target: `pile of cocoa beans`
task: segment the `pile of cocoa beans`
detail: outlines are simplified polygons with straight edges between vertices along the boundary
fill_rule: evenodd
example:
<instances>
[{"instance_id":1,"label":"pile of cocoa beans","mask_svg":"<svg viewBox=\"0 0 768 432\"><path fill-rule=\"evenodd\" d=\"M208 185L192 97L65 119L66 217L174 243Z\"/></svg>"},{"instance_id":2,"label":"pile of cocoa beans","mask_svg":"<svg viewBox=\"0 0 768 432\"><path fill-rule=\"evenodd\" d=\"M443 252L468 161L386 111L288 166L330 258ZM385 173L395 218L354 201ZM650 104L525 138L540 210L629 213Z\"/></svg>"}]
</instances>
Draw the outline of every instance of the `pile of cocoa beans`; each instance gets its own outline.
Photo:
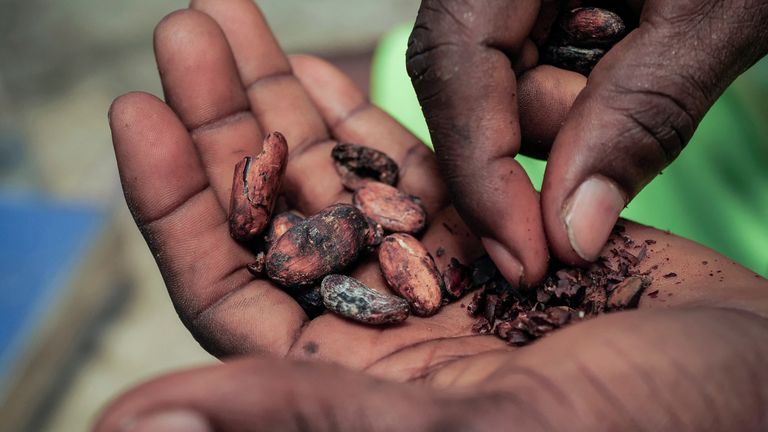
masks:
<instances>
[{"instance_id":1,"label":"pile of cocoa beans","mask_svg":"<svg viewBox=\"0 0 768 432\"><path fill-rule=\"evenodd\" d=\"M558 19L557 24L552 30L549 39L541 49L542 63L573 71L588 76L597 63L611 47L624 37L627 29L624 21L619 14L606 9L595 7L579 7L567 11Z\"/></svg>"},{"instance_id":2,"label":"pile of cocoa beans","mask_svg":"<svg viewBox=\"0 0 768 432\"><path fill-rule=\"evenodd\" d=\"M262 152L256 157L245 157L235 168L229 219L231 236L256 254L256 261L247 267L255 275L268 278L294 297L311 317L326 309L346 318L373 325L402 323L411 314L424 317L435 315L442 305L444 296L456 298L462 293L461 284L466 282L465 270L453 264L441 275L432 256L417 238L427 225L427 213L419 198L405 193L396 188L399 168L389 156L372 148L346 143L336 144L331 153L343 185L353 193L352 204L334 204L309 217L291 211L273 215L287 161L288 149L284 136L276 131L265 138ZM377 253L381 271L388 286L395 295L378 291L343 273L362 257L372 253Z\"/></svg>"}]
</instances>

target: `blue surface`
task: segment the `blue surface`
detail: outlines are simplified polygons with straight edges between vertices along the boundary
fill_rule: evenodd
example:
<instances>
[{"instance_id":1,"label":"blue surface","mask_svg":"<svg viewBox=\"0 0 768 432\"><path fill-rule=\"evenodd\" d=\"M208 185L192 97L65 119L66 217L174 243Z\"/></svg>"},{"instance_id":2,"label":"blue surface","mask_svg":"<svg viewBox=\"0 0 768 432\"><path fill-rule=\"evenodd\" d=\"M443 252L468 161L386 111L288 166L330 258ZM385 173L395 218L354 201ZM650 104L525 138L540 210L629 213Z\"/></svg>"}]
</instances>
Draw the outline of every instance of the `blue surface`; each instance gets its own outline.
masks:
<instances>
[{"instance_id":1,"label":"blue surface","mask_svg":"<svg viewBox=\"0 0 768 432\"><path fill-rule=\"evenodd\" d=\"M49 310L69 281L75 268L96 238L106 219L105 212L94 207L47 201L38 196L12 194L0 191L0 382L4 381L9 369Z\"/></svg>"}]
</instances>

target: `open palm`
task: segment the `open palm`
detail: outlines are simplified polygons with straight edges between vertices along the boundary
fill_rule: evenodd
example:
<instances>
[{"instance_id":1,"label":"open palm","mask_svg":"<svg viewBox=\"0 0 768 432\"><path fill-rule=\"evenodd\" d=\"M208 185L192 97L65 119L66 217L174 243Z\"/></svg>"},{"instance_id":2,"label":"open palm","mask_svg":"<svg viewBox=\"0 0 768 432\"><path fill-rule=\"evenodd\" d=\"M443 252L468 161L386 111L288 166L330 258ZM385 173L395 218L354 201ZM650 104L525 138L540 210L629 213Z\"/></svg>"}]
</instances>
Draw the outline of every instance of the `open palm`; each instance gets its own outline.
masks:
<instances>
[{"instance_id":1,"label":"open palm","mask_svg":"<svg viewBox=\"0 0 768 432\"><path fill-rule=\"evenodd\" d=\"M384 112L369 104L348 78L324 61L307 56L285 57L256 6L249 0L195 0L190 8L170 15L156 28L155 50L167 102L139 92L120 97L111 108L110 122L126 200L158 263L175 306L183 322L206 349L221 358L268 353L282 358L322 360L397 382L430 382L429 388L380 383L381 398L401 398L392 415L416 415L418 406L429 406L449 394L454 400L471 397L475 404L490 396L524 413L512 391L530 390L535 398L560 397L560 390L546 388L550 379L569 385L590 375L568 367L569 355L588 372L601 367L617 376L636 370L634 363L617 363L617 357L642 363L655 358L654 348L694 338L678 357L694 356L705 342L698 337L712 329L698 324L698 318L715 325L711 318L749 321L768 312L765 281L713 252L691 242L649 228L627 223L627 234L640 240L654 240L645 269L654 268L654 296L641 299L641 309L665 309L618 314L575 325L530 347L514 349L495 337L472 334L473 321L459 302L448 305L432 318L410 317L403 325L376 329L327 314L311 320L288 294L267 280L256 279L245 268L255 257L228 236L227 213L233 167L244 155L258 154L264 134L278 130L286 136L291 151L283 190L289 206L310 215L335 202L351 200L334 169L330 151L337 141L355 142L384 151L401 165L400 189L422 198L430 216L430 226L421 239L443 269L453 256L466 263L483 254L479 241L452 210L432 153ZM252 430L244 421L264 411L294 409L292 402L278 403L296 396L296 382L309 387L307 397L314 399L325 386L346 386L357 396L372 384L372 378L327 366L295 367L288 362L253 358L162 379L123 398L100 423L108 431L126 416L137 416L162 404L192 405L215 423L218 430ZM368 259L356 267L352 274L373 288L386 289L375 260ZM750 309L745 319L714 308ZM423 417L429 420L456 405L446 404ZM222 394L242 393L241 401L224 403ZM270 399L245 389L266 388ZM631 338L624 337L630 329L644 329ZM674 271L679 277L670 280L659 276ZM368 416L371 406L353 407ZM339 424L354 431L361 423ZM326 411L335 412L334 400L329 402ZM252 424L271 425L263 417ZM366 404L365 395L352 403ZM709 277L709 264L718 277ZM211 393L208 382L220 389Z\"/></svg>"}]
</instances>

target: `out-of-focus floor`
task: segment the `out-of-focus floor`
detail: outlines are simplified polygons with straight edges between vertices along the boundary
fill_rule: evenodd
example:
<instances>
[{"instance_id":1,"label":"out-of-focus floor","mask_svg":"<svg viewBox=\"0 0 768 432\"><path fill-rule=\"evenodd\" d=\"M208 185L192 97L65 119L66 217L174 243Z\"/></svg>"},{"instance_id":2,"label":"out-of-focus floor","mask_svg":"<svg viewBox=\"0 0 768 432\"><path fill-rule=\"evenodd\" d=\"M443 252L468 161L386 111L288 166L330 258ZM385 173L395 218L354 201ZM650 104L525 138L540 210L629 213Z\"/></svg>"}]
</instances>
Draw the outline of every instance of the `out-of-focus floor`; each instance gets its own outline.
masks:
<instances>
[{"instance_id":1,"label":"out-of-focus floor","mask_svg":"<svg viewBox=\"0 0 768 432\"><path fill-rule=\"evenodd\" d=\"M2 186L45 191L54 197L97 204L114 210L124 267L134 278L123 302L104 323L88 351L83 353L72 375L62 381L62 387L35 429L46 431L86 431L98 411L111 398L136 383L170 370L217 361L199 347L176 317L158 270L123 203L106 120L107 108L114 97L131 90L142 90L161 95L152 52L152 28L165 14L188 3L180 0L0 0L0 132L15 139L2 141L22 144L0 148L0 179ZM286 51L321 53L352 73L363 86L367 83L367 57L379 36L389 28L414 18L419 0L264 0L259 3Z\"/></svg>"}]
</instances>

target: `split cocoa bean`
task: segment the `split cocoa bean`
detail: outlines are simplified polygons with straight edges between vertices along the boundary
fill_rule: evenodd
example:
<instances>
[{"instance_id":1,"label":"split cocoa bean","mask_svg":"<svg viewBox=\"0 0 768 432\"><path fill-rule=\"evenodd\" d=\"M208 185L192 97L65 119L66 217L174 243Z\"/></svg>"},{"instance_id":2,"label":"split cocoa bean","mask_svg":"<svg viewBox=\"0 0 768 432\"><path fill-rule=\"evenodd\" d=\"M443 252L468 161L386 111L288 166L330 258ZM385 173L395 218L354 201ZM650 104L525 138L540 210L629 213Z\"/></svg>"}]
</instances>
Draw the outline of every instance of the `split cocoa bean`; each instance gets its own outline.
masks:
<instances>
[{"instance_id":1,"label":"split cocoa bean","mask_svg":"<svg viewBox=\"0 0 768 432\"><path fill-rule=\"evenodd\" d=\"M355 191L353 195L353 203L367 216L379 224L388 232L401 232L414 234L422 231L426 224L427 216L426 211L418 198L404 193L392 186L380 182L370 181Z\"/></svg>"},{"instance_id":2,"label":"split cocoa bean","mask_svg":"<svg viewBox=\"0 0 768 432\"><path fill-rule=\"evenodd\" d=\"M415 315L426 317L436 314L441 305L442 293L444 288L443 281L432 257L424 246L415 238L402 232L385 237L379 249L379 259L380 267L389 287L398 295L406 299Z\"/></svg>"},{"instance_id":3,"label":"split cocoa bean","mask_svg":"<svg viewBox=\"0 0 768 432\"><path fill-rule=\"evenodd\" d=\"M293 226L280 237L268 250L265 265L266 273L269 278L285 286L293 286L310 284L329 274L338 272L353 263L367 247L375 245L377 240L381 235L381 227L371 224L362 212L354 206L346 204L335 204Z\"/></svg>"},{"instance_id":4,"label":"split cocoa bean","mask_svg":"<svg viewBox=\"0 0 768 432\"><path fill-rule=\"evenodd\" d=\"M625 24L621 17L615 13L605 9L593 7L575 8L564 15L559 24L564 36L566 44L581 47L609 47L623 37L626 30Z\"/></svg>"},{"instance_id":5,"label":"split cocoa bean","mask_svg":"<svg viewBox=\"0 0 768 432\"><path fill-rule=\"evenodd\" d=\"M339 143L333 149L331 154L336 163L336 168L341 178L341 182L346 188L354 191L360 188L367 182L372 180L391 185L397 185L399 167L391 158L384 153L374 149L356 144L344 143Z\"/></svg>"},{"instance_id":6,"label":"split cocoa bean","mask_svg":"<svg viewBox=\"0 0 768 432\"><path fill-rule=\"evenodd\" d=\"M634 276L626 279L616 285L611 292L607 300L607 305L610 310L620 310L628 308L634 308L638 305L640 298L648 283L642 277Z\"/></svg>"},{"instance_id":7,"label":"split cocoa bean","mask_svg":"<svg viewBox=\"0 0 768 432\"><path fill-rule=\"evenodd\" d=\"M278 132L273 132L265 138L262 152L256 157L246 156L235 168L230 204L229 219L230 234L237 241L246 242L250 241L263 232L269 223L280 189L287 162L288 148L284 136Z\"/></svg>"},{"instance_id":8,"label":"split cocoa bean","mask_svg":"<svg viewBox=\"0 0 768 432\"><path fill-rule=\"evenodd\" d=\"M467 291L472 288L472 269L464 265L455 258L452 258L448 266L442 273L442 275L446 296L452 299L458 299Z\"/></svg>"},{"instance_id":9,"label":"split cocoa bean","mask_svg":"<svg viewBox=\"0 0 768 432\"><path fill-rule=\"evenodd\" d=\"M324 277L321 286L321 291L323 302L327 309L337 314L350 319L367 324L374 325L393 324L403 322L409 315L409 305L407 301L399 297L379 292L368 287L361 282L353 278L341 275L334 274Z\"/></svg>"}]
</instances>

